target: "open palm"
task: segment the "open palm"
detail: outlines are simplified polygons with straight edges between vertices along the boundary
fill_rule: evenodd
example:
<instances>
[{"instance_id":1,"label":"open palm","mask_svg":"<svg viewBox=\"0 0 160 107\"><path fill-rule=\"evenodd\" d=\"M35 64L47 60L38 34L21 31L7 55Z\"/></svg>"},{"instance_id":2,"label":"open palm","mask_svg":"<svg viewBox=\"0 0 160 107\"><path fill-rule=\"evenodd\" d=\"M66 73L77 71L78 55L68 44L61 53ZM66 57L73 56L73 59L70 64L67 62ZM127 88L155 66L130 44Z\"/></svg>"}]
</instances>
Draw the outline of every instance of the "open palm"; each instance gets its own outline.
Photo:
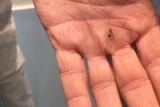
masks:
<instances>
[{"instance_id":1,"label":"open palm","mask_svg":"<svg viewBox=\"0 0 160 107\"><path fill-rule=\"evenodd\" d=\"M129 107L159 107L160 97L160 32L160 28L157 16L151 0L33 0L37 10L40 19L56 52L57 60L59 65L62 84L67 101L68 107L90 107L92 106L88 92L87 80L91 81L89 85L97 105L97 107L122 107L120 100L119 93L121 94ZM86 58L89 72L88 77L83 59Z\"/></svg>"}]
</instances>

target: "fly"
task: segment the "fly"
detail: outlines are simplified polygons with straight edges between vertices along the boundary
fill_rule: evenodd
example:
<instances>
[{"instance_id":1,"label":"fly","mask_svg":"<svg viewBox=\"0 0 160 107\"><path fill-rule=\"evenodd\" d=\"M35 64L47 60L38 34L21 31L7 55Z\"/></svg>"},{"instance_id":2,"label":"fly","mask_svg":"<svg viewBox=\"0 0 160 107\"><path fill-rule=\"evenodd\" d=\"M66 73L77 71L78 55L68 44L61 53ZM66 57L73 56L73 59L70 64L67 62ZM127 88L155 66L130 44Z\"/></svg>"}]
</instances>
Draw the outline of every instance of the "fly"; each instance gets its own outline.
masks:
<instances>
[{"instance_id":1,"label":"fly","mask_svg":"<svg viewBox=\"0 0 160 107\"><path fill-rule=\"evenodd\" d=\"M112 29L109 29L108 33L107 31L107 36L109 37L113 36Z\"/></svg>"}]
</instances>

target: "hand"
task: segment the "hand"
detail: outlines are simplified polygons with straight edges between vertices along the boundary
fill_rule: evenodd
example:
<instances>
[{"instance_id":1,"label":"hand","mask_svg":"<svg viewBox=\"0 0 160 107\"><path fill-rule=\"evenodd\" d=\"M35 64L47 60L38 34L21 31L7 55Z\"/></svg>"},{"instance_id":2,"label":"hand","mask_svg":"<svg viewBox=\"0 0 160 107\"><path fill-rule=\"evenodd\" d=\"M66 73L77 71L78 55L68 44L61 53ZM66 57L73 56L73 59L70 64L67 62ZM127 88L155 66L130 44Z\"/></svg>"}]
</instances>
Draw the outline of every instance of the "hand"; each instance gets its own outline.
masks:
<instances>
[{"instance_id":1,"label":"hand","mask_svg":"<svg viewBox=\"0 0 160 107\"><path fill-rule=\"evenodd\" d=\"M151 0L33 0L37 10L37 12L41 21L56 52L57 59L60 70L60 75L68 107L90 107L92 106L88 92L87 80L90 80L90 88L98 107L122 107L119 95L119 91L129 107L159 107L160 99L160 28L155 10ZM86 58L89 70L89 76L87 76L83 58ZM113 61L109 64L109 59Z\"/></svg>"}]
</instances>

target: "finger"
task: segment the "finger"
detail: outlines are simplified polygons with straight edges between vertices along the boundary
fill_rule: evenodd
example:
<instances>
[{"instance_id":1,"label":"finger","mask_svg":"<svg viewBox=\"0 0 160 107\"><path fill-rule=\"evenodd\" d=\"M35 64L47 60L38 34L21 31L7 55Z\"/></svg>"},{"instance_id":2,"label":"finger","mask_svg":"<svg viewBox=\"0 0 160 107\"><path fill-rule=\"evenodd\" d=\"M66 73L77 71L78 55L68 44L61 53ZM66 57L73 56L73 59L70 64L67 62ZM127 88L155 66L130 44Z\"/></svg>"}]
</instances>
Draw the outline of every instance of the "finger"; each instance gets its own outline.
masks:
<instances>
[{"instance_id":1,"label":"finger","mask_svg":"<svg viewBox=\"0 0 160 107\"><path fill-rule=\"evenodd\" d=\"M159 107L154 91L150 82L145 71L142 66L138 59L136 54L133 49L129 46L126 46L126 47L117 51L112 55L113 65L115 72L116 79L118 84L118 86L123 97L129 107Z\"/></svg>"},{"instance_id":2,"label":"finger","mask_svg":"<svg viewBox=\"0 0 160 107\"><path fill-rule=\"evenodd\" d=\"M92 107L90 99L88 92L87 85L87 77L86 75L84 63L82 58L81 55L74 51L57 50L56 53L56 55L58 63L60 70L60 74L62 85L67 102L68 106L69 107Z\"/></svg>"},{"instance_id":3,"label":"finger","mask_svg":"<svg viewBox=\"0 0 160 107\"><path fill-rule=\"evenodd\" d=\"M139 56L145 69L146 70L153 85L158 99L160 104L160 27L158 26L156 27L151 30L144 36L138 40L136 44L139 54Z\"/></svg>"},{"instance_id":4,"label":"finger","mask_svg":"<svg viewBox=\"0 0 160 107\"><path fill-rule=\"evenodd\" d=\"M89 70L89 74L91 90L92 92L97 105L97 107L122 107L120 100L119 95L115 81L113 73L107 60L105 56L95 56L97 57L87 58L87 59Z\"/></svg>"}]
</instances>

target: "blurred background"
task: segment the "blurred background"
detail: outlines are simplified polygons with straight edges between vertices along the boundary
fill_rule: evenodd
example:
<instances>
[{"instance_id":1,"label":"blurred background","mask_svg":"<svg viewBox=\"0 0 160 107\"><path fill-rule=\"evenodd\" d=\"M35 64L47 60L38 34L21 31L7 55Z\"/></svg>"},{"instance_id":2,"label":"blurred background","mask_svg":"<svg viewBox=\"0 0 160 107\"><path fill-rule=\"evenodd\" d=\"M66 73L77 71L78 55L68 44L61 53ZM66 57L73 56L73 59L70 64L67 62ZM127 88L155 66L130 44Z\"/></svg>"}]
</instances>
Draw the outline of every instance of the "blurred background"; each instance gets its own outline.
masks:
<instances>
[{"instance_id":1,"label":"blurred background","mask_svg":"<svg viewBox=\"0 0 160 107\"><path fill-rule=\"evenodd\" d=\"M62 89L60 84L59 75L59 74L55 57L55 54L53 48L52 48L41 24L40 23L38 18L35 12L34 7L32 3L32 0L12 0L13 2L13 6L12 8L13 12L13 16L14 16L17 29L17 40L24 55L26 59L26 63L25 70L28 76L29 81L33 92L33 98L35 103L35 107L66 107L66 104ZM155 0L153 1L156 7L158 14L160 13L160 0ZM2 107L2 103L0 103L0 107Z\"/></svg>"},{"instance_id":2,"label":"blurred background","mask_svg":"<svg viewBox=\"0 0 160 107\"><path fill-rule=\"evenodd\" d=\"M34 102L35 103L35 107L66 107L66 104L62 89L61 88L59 77L59 72L58 70L56 61L54 51L50 44L43 28L39 21L39 20L35 12L34 7L32 3L32 0L12 0L13 2L13 7L12 7L14 19L15 19L16 26L17 40L20 47L26 59L25 72L26 72L32 89Z\"/></svg>"}]
</instances>

